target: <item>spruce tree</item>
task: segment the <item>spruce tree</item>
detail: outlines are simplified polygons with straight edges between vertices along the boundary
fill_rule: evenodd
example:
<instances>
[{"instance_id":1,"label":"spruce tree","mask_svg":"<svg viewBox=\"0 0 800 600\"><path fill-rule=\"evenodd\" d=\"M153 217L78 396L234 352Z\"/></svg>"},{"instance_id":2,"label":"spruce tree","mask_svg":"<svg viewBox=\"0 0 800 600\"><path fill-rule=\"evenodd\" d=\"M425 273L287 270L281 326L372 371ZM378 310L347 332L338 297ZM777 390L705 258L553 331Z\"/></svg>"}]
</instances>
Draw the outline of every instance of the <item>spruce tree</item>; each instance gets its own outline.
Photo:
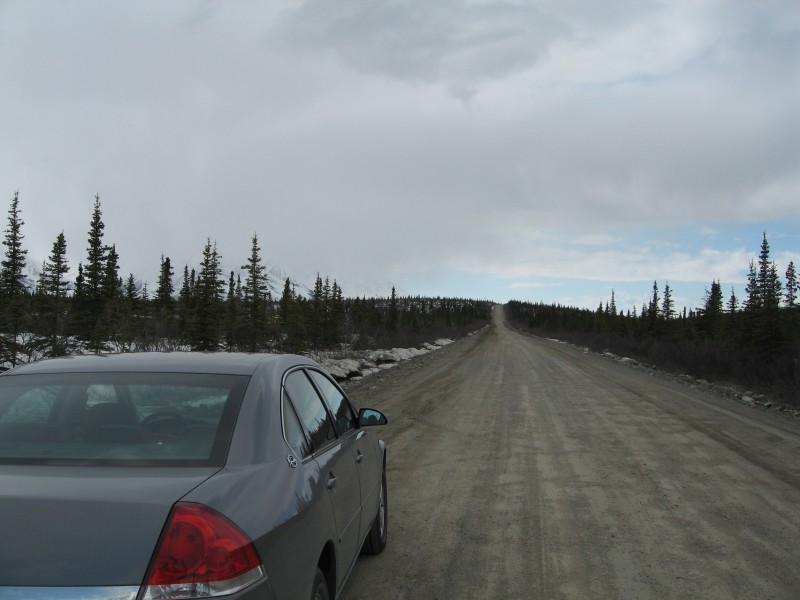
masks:
<instances>
[{"instance_id":1,"label":"spruce tree","mask_svg":"<svg viewBox=\"0 0 800 600\"><path fill-rule=\"evenodd\" d=\"M101 265L101 277L97 291L92 293L93 288L89 285L89 291L91 295L88 306L92 308L93 312L87 316L93 324L89 340L89 348L97 353L108 350L106 343L115 335L122 336L121 341L127 351L131 346L131 334L129 325L130 315L126 314L123 304L123 282L119 275L119 258L114 245L102 247L102 255L104 259Z\"/></svg>"},{"instance_id":2,"label":"spruce tree","mask_svg":"<svg viewBox=\"0 0 800 600\"><path fill-rule=\"evenodd\" d=\"M105 248L105 254L106 258L101 286L101 294L103 298L108 301L117 299L121 296L123 284L119 274L119 255L117 254L115 244Z\"/></svg>"},{"instance_id":3,"label":"spruce tree","mask_svg":"<svg viewBox=\"0 0 800 600\"><path fill-rule=\"evenodd\" d=\"M784 303L786 307L784 320L787 339L791 340L796 350L800 345L800 311L798 311L798 294L800 287L795 269L794 263L790 261L786 271L786 279Z\"/></svg>"},{"instance_id":4,"label":"spruce tree","mask_svg":"<svg viewBox=\"0 0 800 600\"><path fill-rule=\"evenodd\" d=\"M104 228L99 195L96 195L87 240L87 259L85 264L79 265L79 271L74 298L75 323L78 334L84 339L89 341L91 350L99 351L103 349L104 338L110 334L110 325L105 310L110 291L110 283L107 279L107 259L108 249L103 242Z\"/></svg>"},{"instance_id":5,"label":"spruce tree","mask_svg":"<svg viewBox=\"0 0 800 600\"><path fill-rule=\"evenodd\" d=\"M102 220L102 215L99 195L96 195L88 236L87 257L87 262L83 270L86 283L86 293L91 302L98 303L102 295L101 291L106 273L107 248L103 243L105 225Z\"/></svg>"},{"instance_id":6,"label":"spruce tree","mask_svg":"<svg viewBox=\"0 0 800 600\"><path fill-rule=\"evenodd\" d=\"M67 244L63 230L57 237L53 244L50 256L43 264L43 266L39 281L39 286L46 295L59 299L63 299L67 297L67 293L69 289L69 281L66 280L66 276L70 269L66 258Z\"/></svg>"},{"instance_id":7,"label":"spruce tree","mask_svg":"<svg viewBox=\"0 0 800 600\"><path fill-rule=\"evenodd\" d=\"M778 271L776 263L772 262L769 267L768 272L766 286L764 292L764 301L765 309L773 313L778 311L781 302L783 287Z\"/></svg>"},{"instance_id":8,"label":"spruce tree","mask_svg":"<svg viewBox=\"0 0 800 600\"><path fill-rule=\"evenodd\" d=\"M332 296L333 292L329 277L326 275L323 286L322 296L321 337L318 343L325 347L331 347L335 342L334 340L335 336L333 318Z\"/></svg>"},{"instance_id":9,"label":"spruce tree","mask_svg":"<svg viewBox=\"0 0 800 600\"><path fill-rule=\"evenodd\" d=\"M27 294L24 271L25 271L27 250L22 247L23 236L21 229L25 222L20 218L19 199L19 192L15 192L8 214L8 223L3 244L6 248L5 257L2 261L2 269L0 273L0 294L6 303L15 297Z\"/></svg>"},{"instance_id":10,"label":"spruce tree","mask_svg":"<svg viewBox=\"0 0 800 600\"><path fill-rule=\"evenodd\" d=\"M727 309L728 313L733 314L737 312L739 308L739 301L735 293L735 290L732 285L731 290L731 294L728 301L727 305Z\"/></svg>"},{"instance_id":11,"label":"spruce tree","mask_svg":"<svg viewBox=\"0 0 800 600\"><path fill-rule=\"evenodd\" d=\"M758 263L758 272L756 278L756 284L760 301L760 308L767 312L773 312L779 307L782 287L775 263L770 261L770 247L765 233L764 232Z\"/></svg>"},{"instance_id":12,"label":"spruce tree","mask_svg":"<svg viewBox=\"0 0 800 600\"><path fill-rule=\"evenodd\" d=\"M669 321L673 318L675 314L674 307L674 302L672 298L672 291L670 287L668 281L665 285L661 313L664 319Z\"/></svg>"},{"instance_id":13,"label":"spruce tree","mask_svg":"<svg viewBox=\"0 0 800 600\"><path fill-rule=\"evenodd\" d=\"M655 335L659 329L658 324L660 315L659 306L659 293L657 280L653 282L652 295L647 310L647 327L650 334Z\"/></svg>"},{"instance_id":14,"label":"spruce tree","mask_svg":"<svg viewBox=\"0 0 800 600\"><path fill-rule=\"evenodd\" d=\"M328 343L332 348L341 342L342 333L345 323L345 311L342 290L335 278L332 285L330 304L330 324L328 334Z\"/></svg>"},{"instance_id":15,"label":"spruce tree","mask_svg":"<svg viewBox=\"0 0 800 600\"><path fill-rule=\"evenodd\" d=\"M390 299L389 300L388 328L390 332L396 332L399 326L399 311L398 300L394 286L392 286Z\"/></svg>"},{"instance_id":16,"label":"spruce tree","mask_svg":"<svg viewBox=\"0 0 800 600\"><path fill-rule=\"evenodd\" d=\"M156 291L154 300L157 306L161 309L171 310L174 305L174 291L173 278L174 274L170 259L162 254Z\"/></svg>"},{"instance_id":17,"label":"spruce tree","mask_svg":"<svg viewBox=\"0 0 800 600\"><path fill-rule=\"evenodd\" d=\"M282 329L280 342L282 350L290 352L302 352L307 348L306 329L303 314L304 307L302 299L297 295L289 278L286 278L281 298L279 302L279 311Z\"/></svg>"},{"instance_id":18,"label":"spruce tree","mask_svg":"<svg viewBox=\"0 0 800 600\"><path fill-rule=\"evenodd\" d=\"M63 230L57 237L54 243L49 258L44 262L40 276L38 290L41 301L41 311L39 319L45 322L44 329L49 341L49 348L44 352L49 356L61 356L67 353L63 335L64 323L66 318L67 298L69 287L69 282L66 278L69 268L66 255L67 245Z\"/></svg>"},{"instance_id":19,"label":"spruce tree","mask_svg":"<svg viewBox=\"0 0 800 600\"><path fill-rule=\"evenodd\" d=\"M15 192L8 214L8 226L3 243L6 248L0 272L0 298L2 302L3 331L8 334L3 344L3 360L10 362L12 366L18 365L18 355L22 348L19 338L23 331L25 318L28 311L29 292L26 283L25 274L27 250L23 249L22 244L24 237L20 228L25 224L20 217L19 200L19 192Z\"/></svg>"},{"instance_id":20,"label":"spruce tree","mask_svg":"<svg viewBox=\"0 0 800 600\"><path fill-rule=\"evenodd\" d=\"M128 278L126 282L124 296L126 302L134 309L139 299L139 293L136 284L135 279L133 274L131 273Z\"/></svg>"},{"instance_id":21,"label":"spruce tree","mask_svg":"<svg viewBox=\"0 0 800 600\"><path fill-rule=\"evenodd\" d=\"M193 336L194 312L194 275L190 276L189 268L187 264L184 267L181 288L179 292L177 306L177 318L178 332L180 337L183 342L190 342Z\"/></svg>"},{"instance_id":22,"label":"spruce tree","mask_svg":"<svg viewBox=\"0 0 800 600\"><path fill-rule=\"evenodd\" d=\"M770 249L766 234L764 231L759 255L757 279L756 280L762 306L765 308L770 308L774 299L770 296L772 291L770 268Z\"/></svg>"},{"instance_id":23,"label":"spruce tree","mask_svg":"<svg viewBox=\"0 0 800 600\"><path fill-rule=\"evenodd\" d=\"M233 270L229 272L228 290L225 302L225 334L226 350L233 351L240 347L239 335L240 309L242 300L241 295L241 281L237 284L237 278Z\"/></svg>"},{"instance_id":24,"label":"spruce tree","mask_svg":"<svg viewBox=\"0 0 800 600\"><path fill-rule=\"evenodd\" d=\"M704 300L704 306L700 312L700 316L702 327L706 334L713 338L718 338L721 332L723 312L723 298L721 284L717 281L713 281L710 290L706 292L706 296Z\"/></svg>"},{"instance_id":25,"label":"spruce tree","mask_svg":"<svg viewBox=\"0 0 800 600\"><path fill-rule=\"evenodd\" d=\"M144 342L144 336L143 327L147 320L134 318L144 305L133 273L130 273L124 284L119 286L114 297L107 303L108 330L114 332L113 336L117 351L129 352L135 350L137 341Z\"/></svg>"},{"instance_id":26,"label":"spruce tree","mask_svg":"<svg viewBox=\"0 0 800 600\"><path fill-rule=\"evenodd\" d=\"M786 278L785 295L785 306L789 308L793 308L796 306L798 299L798 293L800 290L800 286L793 261L790 261L785 274Z\"/></svg>"},{"instance_id":27,"label":"spruce tree","mask_svg":"<svg viewBox=\"0 0 800 600\"><path fill-rule=\"evenodd\" d=\"M321 346L324 335L325 309L324 298L324 286L323 281L319 273L317 274L311 300L310 317L308 320L308 333L312 344L317 347Z\"/></svg>"},{"instance_id":28,"label":"spruce tree","mask_svg":"<svg viewBox=\"0 0 800 600\"><path fill-rule=\"evenodd\" d=\"M292 292L290 279L287 277L285 280L282 294L279 303L279 308L278 308L280 324L284 334L289 320L289 313L292 296Z\"/></svg>"},{"instance_id":29,"label":"spruce tree","mask_svg":"<svg viewBox=\"0 0 800 600\"><path fill-rule=\"evenodd\" d=\"M749 266L748 282L746 290L748 295L745 318L743 322L742 335L745 342L753 344L756 348L769 354L780 352L786 342L785 335L780 326L780 319L779 310L782 291L782 286L776 264L770 260L770 247L765 233L764 233L760 250L757 269L752 259Z\"/></svg>"},{"instance_id":30,"label":"spruce tree","mask_svg":"<svg viewBox=\"0 0 800 600\"><path fill-rule=\"evenodd\" d=\"M74 289L73 298L76 304L80 302L83 297L84 299L86 292L86 282L83 268L83 264L79 262L78 267L75 283Z\"/></svg>"},{"instance_id":31,"label":"spruce tree","mask_svg":"<svg viewBox=\"0 0 800 600\"><path fill-rule=\"evenodd\" d=\"M197 277L195 295L195 328L192 343L194 349L198 350L215 351L219 349L220 337L220 320L223 304L225 280L223 279L220 264L220 258L215 244L208 238L203 253L203 260Z\"/></svg>"},{"instance_id":32,"label":"spruce tree","mask_svg":"<svg viewBox=\"0 0 800 600\"><path fill-rule=\"evenodd\" d=\"M778 271L776 263L771 262L767 270L767 277L764 292L763 334L765 338L765 345L769 352L777 354L785 349L787 342L787 331L782 327L780 309L783 287Z\"/></svg>"},{"instance_id":33,"label":"spruce tree","mask_svg":"<svg viewBox=\"0 0 800 600\"><path fill-rule=\"evenodd\" d=\"M257 233L251 237L251 254L246 264L241 267L246 274L242 290L243 319L247 326L246 346L249 351L256 352L264 346L270 317L269 313L272 302L268 277L260 255L261 248L259 247Z\"/></svg>"}]
</instances>

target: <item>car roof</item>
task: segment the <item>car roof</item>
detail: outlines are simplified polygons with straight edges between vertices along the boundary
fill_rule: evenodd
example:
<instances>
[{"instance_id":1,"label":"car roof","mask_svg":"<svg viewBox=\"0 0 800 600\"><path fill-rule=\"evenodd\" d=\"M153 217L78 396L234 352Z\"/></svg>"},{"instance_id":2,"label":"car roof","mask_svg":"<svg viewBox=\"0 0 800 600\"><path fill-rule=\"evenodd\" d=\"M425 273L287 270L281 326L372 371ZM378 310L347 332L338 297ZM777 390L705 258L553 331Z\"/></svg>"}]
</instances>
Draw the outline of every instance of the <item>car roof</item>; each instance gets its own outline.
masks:
<instances>
[{"instance_id":1,"label":"car roof","mask_svg":"<svg viewBox=\"0 0 800 600\"><path fill-rule=\"evenodd\" d=\"M294 365L318 366L313 360L302 356L286 354L257 354L214 352L143 352L139 353L105 354L78 356L47 359L19 367L6 372L0 376L5 377L25 374L91 372L171 372L252 375L260 365L289 368Z\"/></svg>"}]
</instances>

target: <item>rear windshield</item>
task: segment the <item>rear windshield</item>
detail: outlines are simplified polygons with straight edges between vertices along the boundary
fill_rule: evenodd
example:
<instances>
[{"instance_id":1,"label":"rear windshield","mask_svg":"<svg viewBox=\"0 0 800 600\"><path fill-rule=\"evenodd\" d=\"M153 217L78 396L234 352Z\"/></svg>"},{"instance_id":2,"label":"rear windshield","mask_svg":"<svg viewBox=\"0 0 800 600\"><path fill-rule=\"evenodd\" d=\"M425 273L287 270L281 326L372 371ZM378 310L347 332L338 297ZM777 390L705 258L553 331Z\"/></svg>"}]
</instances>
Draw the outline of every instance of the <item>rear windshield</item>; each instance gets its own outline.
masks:
<instances>
[{"instance_id":1,"label":"rear windshield","mask_svg":"<svg viewBox=\"0 0 800 600\"><path fill-rule=\"evenodd\" d=\"M80 464L221 466L225 461L235 420L249 376L172 373L79 373L0 376L0 464Z\"/></svg>"}]
</instances>

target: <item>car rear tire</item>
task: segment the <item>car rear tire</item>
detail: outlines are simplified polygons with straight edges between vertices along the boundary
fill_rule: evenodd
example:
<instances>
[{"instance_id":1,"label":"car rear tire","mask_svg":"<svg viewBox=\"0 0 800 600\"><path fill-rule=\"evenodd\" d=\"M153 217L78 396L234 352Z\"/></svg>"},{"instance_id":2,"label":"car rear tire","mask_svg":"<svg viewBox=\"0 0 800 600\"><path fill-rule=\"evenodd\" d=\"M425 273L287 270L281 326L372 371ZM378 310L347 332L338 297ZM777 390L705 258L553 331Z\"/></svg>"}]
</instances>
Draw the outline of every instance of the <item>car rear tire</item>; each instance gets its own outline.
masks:
<instances>
[{"instance_id":1,"label":"car rear tire","mask_svg":"<svg viewBox=\"0 0 800 600\"><path fill-rule=\"evenodd\" d=\"M329 592L326 579L322 571L318 568L317 568L311 595L310 600L330 600Z\"/></svg>"},{"instance_id":2,"label":"car rear tire","mask_svg":"<svg viewBox=\"0 0 800 600\"><path fill-rule=\"evenodd\" d=\"M381 485L378 512L363 546L363 554L376 555L383 551L386 546L388 537L388 499L386 479L386 475L384 470Z\"/></svg>"}]
</instances>

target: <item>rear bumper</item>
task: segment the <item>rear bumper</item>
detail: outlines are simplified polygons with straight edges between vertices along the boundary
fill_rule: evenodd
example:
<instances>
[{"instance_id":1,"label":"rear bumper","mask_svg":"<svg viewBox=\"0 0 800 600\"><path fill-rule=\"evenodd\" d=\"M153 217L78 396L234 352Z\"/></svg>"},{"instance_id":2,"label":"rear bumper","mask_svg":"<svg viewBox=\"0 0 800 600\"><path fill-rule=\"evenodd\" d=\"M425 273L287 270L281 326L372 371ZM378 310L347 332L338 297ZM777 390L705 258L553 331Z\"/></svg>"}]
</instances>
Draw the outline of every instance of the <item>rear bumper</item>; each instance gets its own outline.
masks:
<instances>
[{"instance_id":1,"label":"rear bumper","mask_svg":"<svg viewBox=\"0 0 800 600\"><path fill-rule=\"evenodd\" d=\"M0 586L0 600L52 600L56 597L60 600L135 600L139 590L139 586L115 586L93 587L38 587Z\"/></svg>"},{"instance_id":2,"label":"rear bumper","mask_svg":"<svg viewBox=\"0 0 800 600\"><path fill-rule=\"evenodd\" d=\"M140 586L108 586L86 587L41 587L19 586L0 586L0 600L136 600L140 590ZM257 583L235 594L224 596L225 600L274 600L274 596L267 579L265 578Z\"/></svg>"}]
</instances>

